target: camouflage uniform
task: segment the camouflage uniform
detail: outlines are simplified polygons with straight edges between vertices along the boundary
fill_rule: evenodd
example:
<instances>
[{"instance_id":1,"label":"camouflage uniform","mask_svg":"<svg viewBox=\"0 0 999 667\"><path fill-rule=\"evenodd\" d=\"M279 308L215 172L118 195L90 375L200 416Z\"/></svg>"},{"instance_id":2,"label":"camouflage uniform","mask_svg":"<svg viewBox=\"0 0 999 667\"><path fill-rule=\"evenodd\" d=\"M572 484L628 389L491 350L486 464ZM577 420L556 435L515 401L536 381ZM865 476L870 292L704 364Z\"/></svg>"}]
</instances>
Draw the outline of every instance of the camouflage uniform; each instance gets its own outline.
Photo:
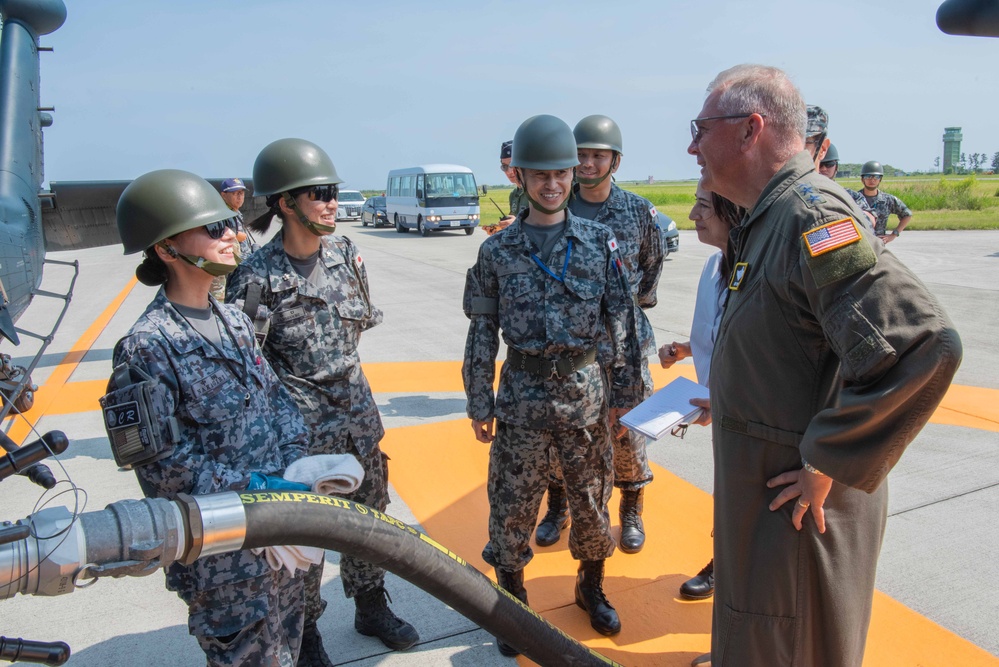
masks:
<instances>
[{"instance_id":1,"label":"camouflage uniform","mask_svg":"<svg viewBox=\"0 0 999 667\"><path fill-rule=\"evenodd\" d=\"M518 216L520 212L530 207L525 190L520 187L515 187L511 192L509 196L509 215Z\"/></svg>"},{"instance_id":2,"label":"camouflage uniform","mask_svg":"<svg viewBox=\"0 0 999 667\"><path fill-rule=\"evenodd\" d=\"M888 219L891 214L897 215L899 219L910 217L913 213L898 197L879 190L872 206L862 192L847 190L862 209L871 211L875 215L874 231L875 235L882 236L888 233L886 227Z\"/></svg>"},{"instance_id":3,"label":"camouflage uniform","mask_svg":"<svg viewBox=\"0 0 999 667\"><path fill-rule=\"evenodd\" d=\"M249 321L238 310L212 302L212 307L236 341L223 334L221 347L228 362L204 339L168 301L162 288L144 313L114 348L114 366L128 362L157 380L167 391L167 412L178 419L181 439L168 457L135 469L146 496L174 499L181 493L202 495L246 488L251 470L279 476L288 465L304 455L308 432L296 406L267 363L260 357ZM263 556L245 550L200 559L191 565L173 564L166 569L166 584L189 605L189 629L208 656L208 665L260 665L290 667L296 663L302 630L302 578L272 570ZM107 390L117 389L113 377Z\"/></svg>"},{"instance_id":4,"label":"camouflage uniform","mask_svg":"<svg viewBox=\"0 0 999 667\"><path fill-rule=\"evenodd\" d=\"M648 200L612 184L610 195L593 221L609 226L618 242L621 257L625 265L635 306L635 318L642 358L640 370L644 392L641 397L644 401L651 393L653 385L646 358L656 353L655 335L643 309L656 307L657 301L657 288L664 257L664 244L655 208ZM653 476L648 464L645 438L629 430L619 437L614 437L613 452L615 477L614 485L622 489L635 490L651 483ZM601 363L605 368L610 355L609 342L605 338L601 344ZM574 211L573 202L578 201L578 184L568 208Z\"/></svg>"},{"instance_id":5,"label":"camouflage uniform","mask_svg":"<svg viewBox=\"0 0 999 667\"><path fill-rule=\"evenodd\" d=\"M362 332L382 322L383 312L369 304L366 270L354 244L343 236L323 236L318 261L323 280L316 286L295 272L284 250L281 232L233 272L227 297L230 301L243 300L249 283L262 285L261 305L270 312L271 326L262 351L301 410L313 434L309 454L355 454L366 474L361 487L345 497L384 512L389 502L386 458L378 444L385 433L378 410L360 363L357 347ZM385 570L353 556L343 555L340 563L342 584L347 598L383 586ZM311 569L306 578L306 620L317 619L325 606L319 595L322 564Z\"/></svg>"},{"instance_id":6,"label":"camouflage uniform","mask_svg":"<svg viewBox=\"0 0 999 667\"><path fill-rule=\"evenodd\" d=\"M631 300L612 233L607 227L578 218L567 211L565 234L556 243L548 261L557 276L564 265L564 275L553 279L532 260L533 247L522 229L525 212L505 231L482 242L476 264L468 271L463 307L470 320L463 367L468 417L478 421L497 420L496 437L491 446L488 485L490 505L490 535L498 567L513 571L522 570L534 555L528 542L548 479L547 447L556 446L564 470L571 470L566 489L573 520L570 532L570 552L576 560L603 560L615 551L606 504L613 484L606 408L634 406L640 398L641 381L634 362L639 357ZM600 365L593 362L566 376L547 377L514 367L509 361L502 365L498 393L494 399L493 384L501 331L505 344L530 358L555 359L578 356L593 350L607 329L610 333L609 398Z\"/></svg>"}]
</instances>

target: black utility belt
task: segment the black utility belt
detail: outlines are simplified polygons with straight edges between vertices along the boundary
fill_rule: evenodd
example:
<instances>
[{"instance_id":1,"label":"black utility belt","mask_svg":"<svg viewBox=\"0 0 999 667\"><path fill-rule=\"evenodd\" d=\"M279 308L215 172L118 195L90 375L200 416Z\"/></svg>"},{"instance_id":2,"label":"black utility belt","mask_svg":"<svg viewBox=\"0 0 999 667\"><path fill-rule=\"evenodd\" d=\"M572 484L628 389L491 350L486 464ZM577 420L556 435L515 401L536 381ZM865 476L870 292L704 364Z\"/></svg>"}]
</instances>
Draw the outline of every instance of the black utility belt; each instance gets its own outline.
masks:
<instances>
[{"instance_id":1,"label":"black utility belt","mask_svg":"<svg viewBox=\"0 0 999 667\"><path fill-rule=\"evenodd\" d=\"M551 360L537 356L525 354L513 348L507 347L507 362L512 368L550 379L566 377L596 362L597 348L591 349L579 355Z\"/></svg>"}]
</instances>

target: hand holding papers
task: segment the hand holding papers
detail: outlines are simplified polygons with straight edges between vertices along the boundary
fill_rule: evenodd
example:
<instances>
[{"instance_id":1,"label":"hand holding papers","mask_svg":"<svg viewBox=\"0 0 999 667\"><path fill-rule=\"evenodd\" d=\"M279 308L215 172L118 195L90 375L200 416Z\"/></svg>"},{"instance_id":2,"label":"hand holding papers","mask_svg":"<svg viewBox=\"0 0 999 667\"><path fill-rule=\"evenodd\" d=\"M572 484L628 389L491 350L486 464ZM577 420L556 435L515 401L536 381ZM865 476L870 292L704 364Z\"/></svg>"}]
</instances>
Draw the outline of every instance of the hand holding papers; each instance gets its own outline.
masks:
<instances>
[{"instance_id":1,"label":"hand holding papers","mask_svg":"<svg viewBox=\"0 0 999 667\"><path fill-rule=\"evenodd\" d=\"M659 390L622 417L620 421L624 425L655 440L659 440L677 425L690 423L696 419L702 409L690 404L692 398L709 398L709 389L683 377L679 377Z\"/></svg>"}]
</instances>

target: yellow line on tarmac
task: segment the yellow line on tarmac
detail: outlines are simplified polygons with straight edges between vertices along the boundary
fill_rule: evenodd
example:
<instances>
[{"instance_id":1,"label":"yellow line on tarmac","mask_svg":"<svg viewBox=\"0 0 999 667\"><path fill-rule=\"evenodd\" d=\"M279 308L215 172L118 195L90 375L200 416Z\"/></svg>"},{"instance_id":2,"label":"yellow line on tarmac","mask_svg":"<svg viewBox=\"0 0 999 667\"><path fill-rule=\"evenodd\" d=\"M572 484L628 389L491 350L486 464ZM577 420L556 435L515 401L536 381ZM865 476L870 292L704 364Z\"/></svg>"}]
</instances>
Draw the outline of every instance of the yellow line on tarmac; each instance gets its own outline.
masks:
<instances>
[{"instance_id":1,"label":"yellow line on tarmac","mask_svg":"<svg viewBox=\"0 0 999 667\"><path fill-rule=\"evenodd\" d=\"M20 418L14 417L15 422L7 435L16 443L22 444L39 420L46 414L60 414L59 402L70 377L137 283L137 279L133 277L126 286L74 344L66 355L53 370L47 381L36 393L34 407ZM70 391L66 395L82 394L86 399L87 410L93 410L99 407L92 395L86 392L92 391L92 383L79 383L84 392ZM104 395L103 389L97 397Z\"/></svg>"}]
</instances>

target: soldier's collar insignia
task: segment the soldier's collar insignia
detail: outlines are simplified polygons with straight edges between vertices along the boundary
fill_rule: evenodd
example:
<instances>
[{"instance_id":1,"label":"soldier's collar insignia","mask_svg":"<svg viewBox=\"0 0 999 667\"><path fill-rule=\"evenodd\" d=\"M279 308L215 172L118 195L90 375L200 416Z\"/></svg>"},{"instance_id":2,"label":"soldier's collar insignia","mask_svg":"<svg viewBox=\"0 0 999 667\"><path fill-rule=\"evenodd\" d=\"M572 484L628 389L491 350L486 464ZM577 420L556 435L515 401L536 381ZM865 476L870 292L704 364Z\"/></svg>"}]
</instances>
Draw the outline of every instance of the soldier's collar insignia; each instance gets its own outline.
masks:
<instances>
[{"instance_id":1,"label":"soldier's collar insignia","mask_svg":"<svg viewBox=\"0 0 999 667\"><path fill-rule=\"evenodd\" d=\"M811 257L815 257L839 248L859 241L861 237L855 221L848 217L819 226L804 233L802 237Z\"/></svg>"},{"instance_id":2,"label":"soldier's collar insignia","mask_svg":"<svg viewBox=\"0 0 999 667\"><path fill-rule=\"evenodd\" d=\"M738 291L741 287L745 279L748 272L748 263L744 262L735 263L729 282L728 289L734 291Z\"/></svg>"}]
</instances>

